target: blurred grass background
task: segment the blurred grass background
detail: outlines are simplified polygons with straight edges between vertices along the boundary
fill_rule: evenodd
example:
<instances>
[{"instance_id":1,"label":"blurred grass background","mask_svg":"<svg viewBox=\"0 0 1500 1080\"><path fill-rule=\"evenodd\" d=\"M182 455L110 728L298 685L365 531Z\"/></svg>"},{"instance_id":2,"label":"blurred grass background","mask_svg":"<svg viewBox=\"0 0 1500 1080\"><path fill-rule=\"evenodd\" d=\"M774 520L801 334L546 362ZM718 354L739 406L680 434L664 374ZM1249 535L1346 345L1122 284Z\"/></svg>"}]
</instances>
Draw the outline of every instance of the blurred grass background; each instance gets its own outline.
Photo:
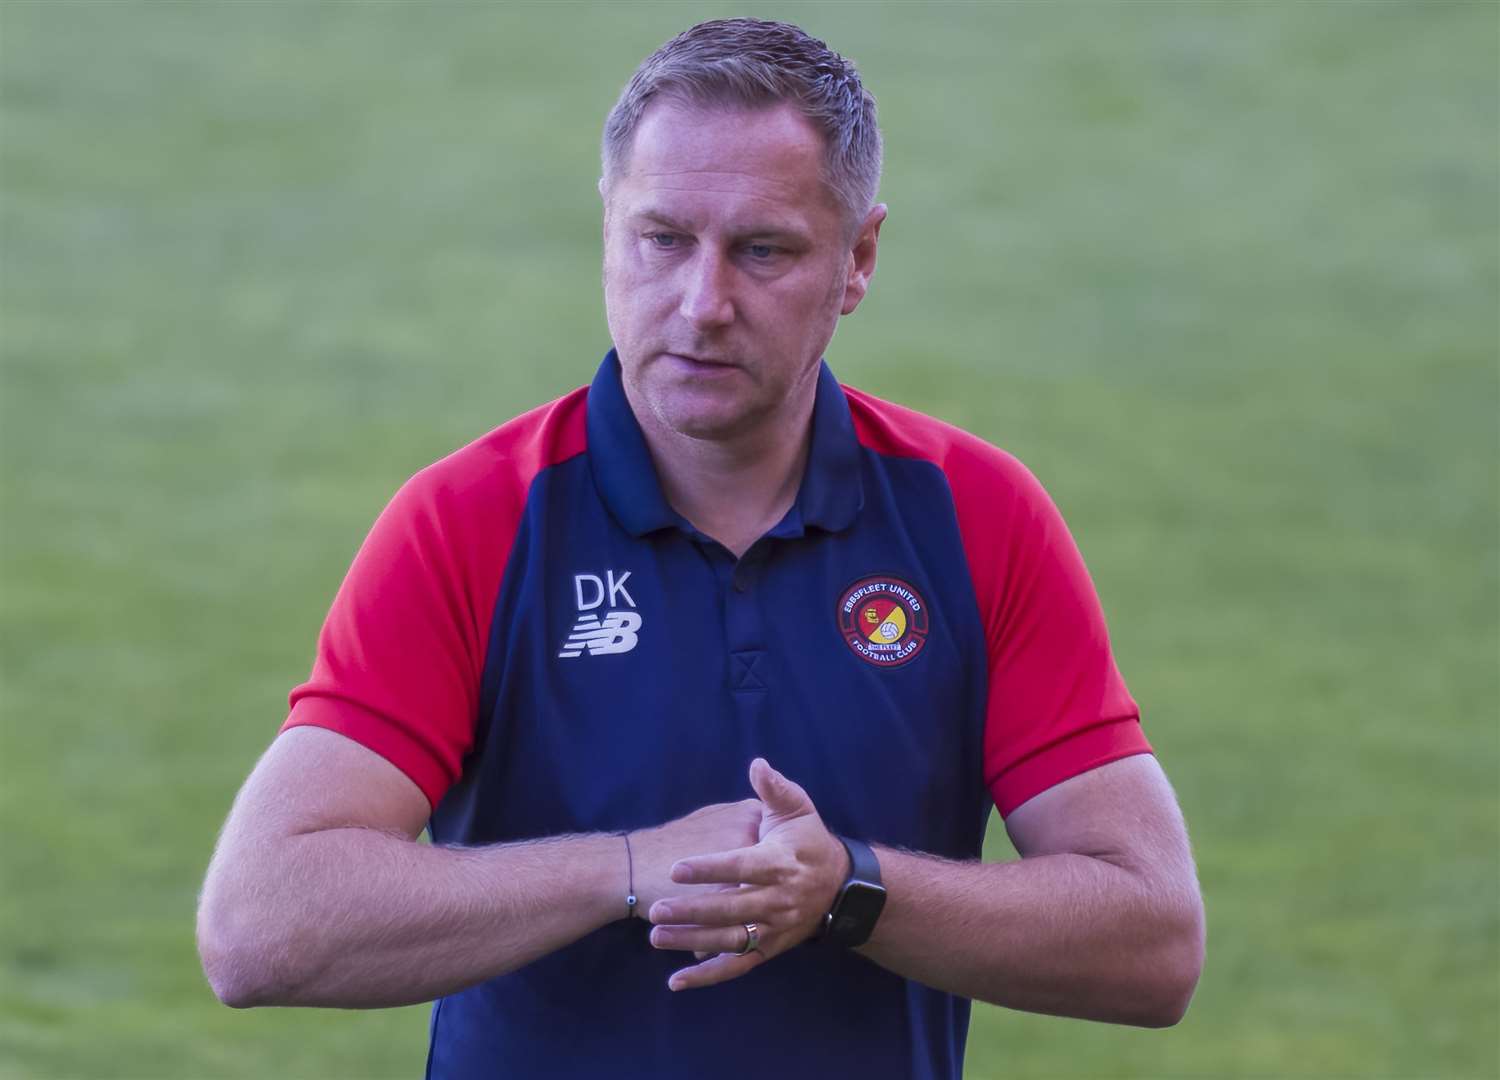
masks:
<instances>
[{"instance_id":1,"label":"blurred grass background","mask_svg":"<svg viewBox=\"0 0 1500 1080\"><path fill-rule=\"evenodd\" d=\"M1022 456L1047 483L1072 523L1106 600L1121 662L1190 819L1210 918L1209 962L1192 1013L1177 1030L1146 1033L975 1008L968 1076L1496 1076L1500 992L1500 743L1497 620L1497 195L1500 9L1491 3L530 5L33 3L0 4L0 505L3 726L0 730L0 1076L415 1077L425 1060L426 1012L227 1011L206 990L191 941L195 892L228 801L283 717L286 691L306 674L318 624L364 529L407 474L519 411L586 381L607 344L598 285L597 130L638 59L686 24L731 13L791 18L856 59L882 104L890 213L872 298L840 331L829 357L844 380L961 424Z\"/></svg>"}]
</instances>

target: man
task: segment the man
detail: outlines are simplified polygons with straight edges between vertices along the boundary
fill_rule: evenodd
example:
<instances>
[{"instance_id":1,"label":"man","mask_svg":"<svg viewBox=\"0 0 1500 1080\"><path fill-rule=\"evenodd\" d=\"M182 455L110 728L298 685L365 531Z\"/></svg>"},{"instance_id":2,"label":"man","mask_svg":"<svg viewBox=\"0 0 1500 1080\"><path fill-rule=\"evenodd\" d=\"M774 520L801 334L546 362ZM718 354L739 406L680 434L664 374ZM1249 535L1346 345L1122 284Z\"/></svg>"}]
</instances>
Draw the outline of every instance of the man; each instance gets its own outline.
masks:
<instances>
[{"instance_id":1,"label":"man","mask_svg":"<svg viewBox=\"0 0 1500 1080\"><path fill-rule=\"evenodd\" d=\"M692 28L644 61L606 122L603 175L605 301L614 346L590 386L516 419L412 478L374 526L327 618L311 679L292 694L291 717L236 799L204 886L198 940L211 985L226 1003L380 1007L434 999L429 1076L960 1076L970 997L1028 1010L1154 1026L1182 1016L1202 964L1202 909L1182 820L1111 656L1100 609L1078 553L1047 495L1013 458L956 429L840 386L821 360L839 317L854 312L870 284L885 207L874 203L881 156L873 104L850 63L791 25L732 19ZM1003 865L977 862L992 799L1023 858Z\"/></svg>"}]
</instances>

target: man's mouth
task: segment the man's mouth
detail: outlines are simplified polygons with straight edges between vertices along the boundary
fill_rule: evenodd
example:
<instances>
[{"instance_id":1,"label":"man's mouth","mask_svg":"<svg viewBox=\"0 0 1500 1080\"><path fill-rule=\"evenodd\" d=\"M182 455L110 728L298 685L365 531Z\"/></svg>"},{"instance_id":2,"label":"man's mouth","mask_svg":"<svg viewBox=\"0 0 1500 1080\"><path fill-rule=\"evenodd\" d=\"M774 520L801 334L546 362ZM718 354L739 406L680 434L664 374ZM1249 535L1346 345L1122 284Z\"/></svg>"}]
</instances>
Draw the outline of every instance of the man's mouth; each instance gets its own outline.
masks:
<instances>
[{"instance_id":1,"label":"man's mouth","mask_svg":"<svg viewBox=\"0 0 1500 1080\"><path fill-rule=\"evenodd\" d=\"M733 361L724 358L704 356L681 352L669 352L665 355L695 366L704 367L726 367L733 366Z\"/></svg>"}]
</instances>

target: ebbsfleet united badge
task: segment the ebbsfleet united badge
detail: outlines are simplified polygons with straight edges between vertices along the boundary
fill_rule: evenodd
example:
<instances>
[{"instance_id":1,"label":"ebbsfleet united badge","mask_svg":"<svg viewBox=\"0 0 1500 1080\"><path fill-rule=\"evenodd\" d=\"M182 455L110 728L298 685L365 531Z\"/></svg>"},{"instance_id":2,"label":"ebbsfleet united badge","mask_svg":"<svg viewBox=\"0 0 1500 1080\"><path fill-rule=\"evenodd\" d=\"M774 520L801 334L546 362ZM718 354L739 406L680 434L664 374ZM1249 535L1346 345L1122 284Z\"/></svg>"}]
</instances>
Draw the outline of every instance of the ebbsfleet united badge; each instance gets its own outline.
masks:
<instances>
[{"instance_id":1,"label":"ebbsfleet united badge","mask_svg":"<svg viewBox=\"0 0 1500 1080\"><path fill-rule=\"evenodd\" d=\"M922 650L928 633L929 614L925 601L909 583L891 576L873 576L860 579L844 591L837 610L838 625L844 640L855 654L871 664L882 667L895 667L909 662Z\"/></svg>"}]
</instances>

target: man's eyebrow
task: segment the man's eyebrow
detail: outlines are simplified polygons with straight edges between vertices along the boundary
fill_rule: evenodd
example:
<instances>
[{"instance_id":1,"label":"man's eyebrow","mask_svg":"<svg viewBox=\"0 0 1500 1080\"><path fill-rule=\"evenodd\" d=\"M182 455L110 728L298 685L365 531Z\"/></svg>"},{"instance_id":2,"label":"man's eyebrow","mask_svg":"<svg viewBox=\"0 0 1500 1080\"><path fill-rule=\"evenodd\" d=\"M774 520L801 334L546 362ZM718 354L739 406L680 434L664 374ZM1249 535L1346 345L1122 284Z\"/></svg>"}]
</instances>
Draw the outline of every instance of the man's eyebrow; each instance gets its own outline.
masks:
<instances>
[{"instance_id":1,"label":"man's eyebrow","mask_svg":"<svg viewBox=\"0 0 1500 1080\"><path fill-rule=\"evenodd\" d=\"M678 220L662 211L646 208L632 213L630 217L637 220L650 221L668 228L684 232L690 232L694 231L691 223Z\"/></svg>"},{"instance_id":2,"label":"man's eyebrow","mask_svg":"<svg viewBox=\"0 0 1500 1080\"><path fill-rule=\"evenodd\" d=\"M740 238L760 237L788 241L806 240L806 229L790 223L768 222L751 222L731 226L731 234ZM696 232L694 222L680 220L663 211L647 207L633 212L628 216L635 221L648 221L676 231L687 233Z\"/></svg>"}]
</instances>

